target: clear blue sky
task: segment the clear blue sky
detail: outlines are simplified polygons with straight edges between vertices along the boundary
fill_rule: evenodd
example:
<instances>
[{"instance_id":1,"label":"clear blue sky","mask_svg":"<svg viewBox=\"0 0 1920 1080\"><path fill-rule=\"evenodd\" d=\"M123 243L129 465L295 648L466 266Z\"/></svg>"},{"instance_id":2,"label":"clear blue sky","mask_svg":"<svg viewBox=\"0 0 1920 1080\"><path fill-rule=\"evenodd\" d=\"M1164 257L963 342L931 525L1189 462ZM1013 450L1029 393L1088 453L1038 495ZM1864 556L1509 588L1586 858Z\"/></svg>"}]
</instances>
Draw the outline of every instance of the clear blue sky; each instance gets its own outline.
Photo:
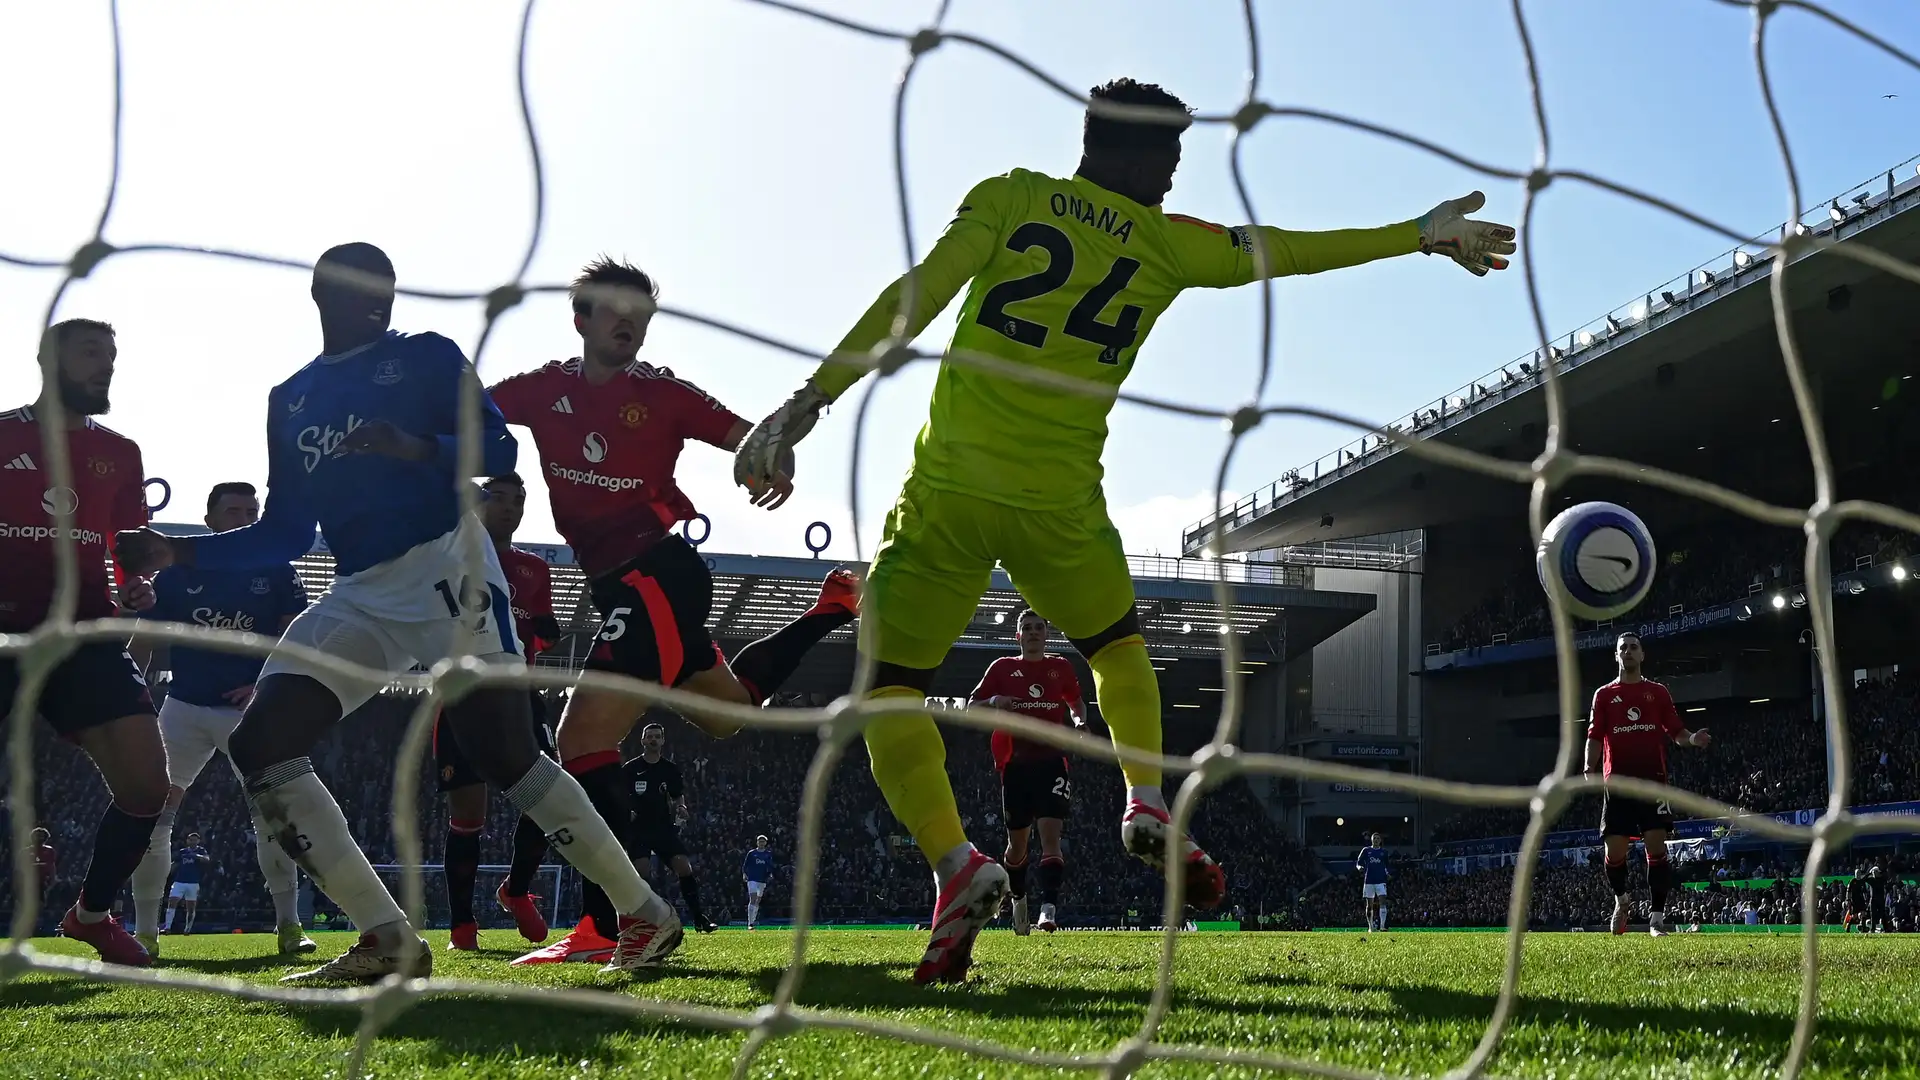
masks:
<instances>
[{"instance_id":1,"label":"clear blue sky","mask_svg":"<svg viewBox=\"0 0 1920 1080\"><path fill-rule=\"evenodd\" d=\"M906 49L745 2L645 3L551 3L536 11L528 75L548 173L548 220L532 278L559 281L600 251L632 258L662 279L665 301L824 350L903 267L891 150L893 92ZM512 274L531 223L531 186L513 86L517 3L341 1L325 5L125 4L125 165L112 242L186 241L304 259L349 238L382 244L409 285L481 290ZM1756 86L1746 14L1705 0L1534 0L1530 12L1559 164L1604 173L1756 233L1786 218L1786 187ZM112 426L135 438L179 495L163 520L190 520L212 482L265 477L261 430L266 391L318 351L304 274L180 255L115 258L70 292L59 313L109 319L121 329ZM1407 130L1481 158L1524 167L1535 153L1524 68L1505 4L1347 3L1259 4L1265 99L1337 111ZM1278 285L1276 369L1266 397L1390 420L1530 350L1534 341L1519 272L1476 281L1441 260L1417 258ZM0 21L0 144L11 148L0 226L0 251L61 257L88 236L108 170L109 66L104 2L16 5ZM1247 62L1237 3L954 1L947 27L995 40L1078 88L1124 73L1161 82L1207 112L1238 104ZM923 58L908 101L907 173L915 240L923 251L971 182L1016 166L1066 172L1077 162L1080 109L989 53L952 43ZM1827 197L1920 150L1920 75L1802 14L1776 20L1772 61L1808 200ZM1490 193L1487 216L1515 220L1521 192L1410 149L1319 123L1269 121L1250 137L1244 163L1261 222L1302 229L1399 221L1478 186ZM1718 237L1618 198L1564 184L1547 193L1535 224L1535 257L1550 327L1565 332L1727 247ZM1106 458L1109 498L1132 551L1175 551L1179 528L1205 511L1224 434L1216 425L1120 406ZM851 408L836 410L801 450L801 494L773 516L747 507L718 451L689 448L681 480L714 521L717 550L798 554L807 521L829 520L846 557ZM1230 408L1252 395L1258 362L1258 292L1190 293L1161 321L1128 386L1135 391ZM714 331L662 318L642 352L757 420L807 374L805 363ZM931 369L919 368L878 391L860 489L869 548L924 414ZM34 341L55 275L0 266L0 408L35 396ZM506 315L480 364L489 381L577 351L563 298L544 297ZM1246 441L1228 486L1248 491L1351 437L1328 425L1272 421ZM1223 129L1193 130L1168 209L1238 223ZM442 331L472 348L481 324L479 306L402 301L395 326ZM1832 7L1920 52L1920 23L1898 5L1862 1ZM936 4L839 1L827 10L911 30ZM556 538L538 489L522 538ZM937 347L951 322L942 319L920 342Z\"/></svg>"}]
</instances>

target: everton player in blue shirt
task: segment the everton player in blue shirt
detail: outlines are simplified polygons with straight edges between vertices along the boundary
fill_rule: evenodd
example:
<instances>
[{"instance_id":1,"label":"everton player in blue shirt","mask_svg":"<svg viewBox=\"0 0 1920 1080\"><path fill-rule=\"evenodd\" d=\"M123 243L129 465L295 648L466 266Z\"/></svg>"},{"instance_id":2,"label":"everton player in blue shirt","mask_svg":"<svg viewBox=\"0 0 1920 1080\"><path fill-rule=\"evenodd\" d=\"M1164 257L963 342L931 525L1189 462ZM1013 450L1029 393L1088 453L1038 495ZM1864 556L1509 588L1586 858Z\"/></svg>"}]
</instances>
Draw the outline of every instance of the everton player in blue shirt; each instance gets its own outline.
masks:
<instances>
[{"instance_id":1,"label":"everton player in blue shirt","mask_svg":"<svg viewBox=\"0 0 1920 1080\"><path fill-rule=\"evenodd\" d=\"M168 797L147 852L132 878L138 938L152 956L159 956L158 919L169 868L172 831L180 803L216 751L224 753L264 661L255 654L177 647L170 650L173 681L159 718L169 777ZM140 617L277 637L307 605L307 595L291 565L283 562L269 567L221 572L188 566L173 566L154 577L155 604ZM311 952L317 945L302 932L296 910L297 867L255 817L258 862L275 906L280 952ZM205 523L215 534L247 526L259 518L259 503L254 486L243 481L217 484L208 495ZM143 670L149 666L152 648L137 636L130 650Z\"/></svg>"},{"instance_id":2,"label":"everton player in blue shirt","mask_svg":"<svg viewBox=\"0 0 1920 1080\"><path fill-rule=\"evenodd\" d=\"M755 848L746 853L742 869L747 895L747 922L749 930L754 929L766 886L770 882L774 866L774 856L770 850L768 836L762 835L756 837Z\"/></svg>"},{"instance_id":3,"label":"everton player in blue shirt","mask_svg":"<svg viewBox=\"0 0 1920 1080\"><path fill-rule=\"evenodd\" d=\"M1370 837L1371 844L1360 851L1356 860L1356 866L1363 874L1363 898L1369 932L1386 929L1387 909L1388 852L1382 845L1383 835L1375 831Z\"/></svg>"},{"instance_id":4,"label":"everton player in blue shirt","mask_svg":"<svg viewBox=\"0 0 1920 1080\"><path fill-rule=\"evenodd\" d=\"M176 913L184 910L182 934L192 934L203 868L212 861L202 842L199 832L189 832L186 837L186 846L179 852L174 870L174 883L170 891L164 930L171 932Z\"/></svg>"},{"instance_id":5,"label":"everton player in blue shirt","mask_svg":"<svg viewBox=\"0 0 1920 1080\"><path fill-rule=\"evenodd\" d=\"M211 536L170 539L149 528L122 532L115 539L123 564L138 574L172 564L224 569L269 565L307 552L317 524L336 558L337 581L291 624L264 668L229 747L267 829L363 933L349 953L289 981L373 981L390 974L425 976L432 956L347 830L343 814L305 756L324 732L411 666L466 656L519 665L507 587L497 556L476 517L460 513L459 491L470 479L457 468L460 401L474 375L460 348L441 336L389 331L395 276L387 255L370 244L346 244L325 252L315 269L311 291L321 322L323 353L269 393L268 409L269 499L256 524ZM679 945L683 933L673 908L647 886L576 780L539 753L524 688L477 688L447 713L447 724L477 771L541 827L568 861L608 893L621 917L610 970L654 966ZM481 475L512 472L517 449L498 410L482 395ZM374 679L346 676L313 664L288 645L302 646L380 673Z\"/></svg>"}]
</instances>

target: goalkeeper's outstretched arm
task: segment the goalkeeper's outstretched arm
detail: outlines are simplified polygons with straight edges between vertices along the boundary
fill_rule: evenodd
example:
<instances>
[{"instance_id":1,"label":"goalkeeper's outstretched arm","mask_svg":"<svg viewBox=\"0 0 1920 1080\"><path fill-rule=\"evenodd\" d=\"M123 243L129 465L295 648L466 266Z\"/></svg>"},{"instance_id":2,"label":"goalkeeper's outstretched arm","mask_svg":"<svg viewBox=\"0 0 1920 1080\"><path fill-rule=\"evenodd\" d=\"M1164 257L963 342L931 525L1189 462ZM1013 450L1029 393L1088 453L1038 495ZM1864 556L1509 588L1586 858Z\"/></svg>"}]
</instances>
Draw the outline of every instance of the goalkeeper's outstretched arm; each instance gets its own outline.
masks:
<instances>
[{"instance_id":1,"label":"goalkeeper's outstretched arm","mask_svg":"<svg viewBox=\"0 0 1920 1080\"><path fill-rule=\"evenodd\" d=\"M1267 226L1225 228L1174 213L1168 218L1196 226L1179 246L1189 286L1220 288L1242 285L1263 278L1317 274L1417 252L1443 255L1477 276L1507 268L1517 245L1512 227L1466 217L1484 205L1485 195L1476 191L1463 198L1445 201L1420 217L1380 227L1326 231L1296 231Z\"/></svg>"}]
</instances>

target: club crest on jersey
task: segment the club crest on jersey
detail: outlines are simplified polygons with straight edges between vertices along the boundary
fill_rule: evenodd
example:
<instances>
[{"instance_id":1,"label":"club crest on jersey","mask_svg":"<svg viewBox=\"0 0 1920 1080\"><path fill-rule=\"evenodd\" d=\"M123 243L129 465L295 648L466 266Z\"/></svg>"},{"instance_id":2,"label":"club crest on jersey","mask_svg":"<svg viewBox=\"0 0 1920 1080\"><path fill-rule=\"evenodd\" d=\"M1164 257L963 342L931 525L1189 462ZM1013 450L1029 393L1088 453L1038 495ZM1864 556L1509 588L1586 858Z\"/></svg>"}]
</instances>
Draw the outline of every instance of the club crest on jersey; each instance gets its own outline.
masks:
<instances>
[{"instance_id":1,"label":"club crest on jersey","mask_svg":"<svg viewBox=\"0 0 1920 1080\"><path fill-rule=\"evenodd\" d=\"M71 514L77 511L78 499L76 492L67 487L53 487L46 490L42 502L43 510L50 515Z\"/></svg>"},{"instance_id":2,"label":"club crest on jersey","mask_svg":"<svg viewBox=\"0 0 1920 1080\"><path fill-rule=\"evenodd\" d=\"M398 383L402 378L402 372L397 360L389 358L376 365L373 371L372 380L376 385L389 386Z\"/></svg>"},{"instance_id":3,"label":"club crest on jersey","mask_svg":"<svg viewBox=\"0 0 1920 1080\"><path fill-rule=\"evenodd\" d=\"M617 414L619 420L626 428L637 428L645 421L648 415L648 410L643 404L636 402L631 402L622 406Z\"/></svg>"},{"instance_id":4,"label":"club crest on jersey","mask_svg":"<svg viewBox=\"0 0 1920 1080\"><path fill-rule=\"evenodd\" d=\"M270 589L270 582L268 578L263 576L258 576L251 579L249 587L251 592L255 595L265 595L269 593Z\"/></svg>"},{"instance_id":5,"label":"club crest on jersey","mask_svg":"<svg viewBox=\"0 0 1920 1080\"><path fill-rule=\"evenodd\" d=\"M103 478L112 474L115 468L114 462L109 458L91 457L87 462L89 470L97 477Z\"/></svg>"},{"instance_id":6,"label":"club crest on jersey","mask_svg":"<svg viewBox=\"0 0 1920 1080\"><path fill-rule=\"evenodd\" d=\"M606 440L597 432L589 432L583 442L582 450L584 458L590 463L600 463L607 457L608 447Z\"/></svg>"}]
</instances>

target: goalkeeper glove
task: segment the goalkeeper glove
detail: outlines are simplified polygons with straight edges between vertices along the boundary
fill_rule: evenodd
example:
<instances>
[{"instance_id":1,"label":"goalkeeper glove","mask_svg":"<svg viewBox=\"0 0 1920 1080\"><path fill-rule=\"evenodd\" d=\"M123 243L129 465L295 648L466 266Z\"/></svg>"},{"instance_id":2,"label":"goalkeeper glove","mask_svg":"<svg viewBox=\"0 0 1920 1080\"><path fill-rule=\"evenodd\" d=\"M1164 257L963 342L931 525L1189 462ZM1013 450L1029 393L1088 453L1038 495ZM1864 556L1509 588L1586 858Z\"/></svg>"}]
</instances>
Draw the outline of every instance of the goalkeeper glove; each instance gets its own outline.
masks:
<instances>
[{"instance_id":1,"label":"goalkeeper glove","mask_svg":"<svg viewBox=\"0 0 1920 1080\"><path fill-rule=\"evenodd\" d=\"M1471 219L1464 215L1478 210L1486 203L1483 192L1475 191L1462 198L1444 201L1415 222L1420 232L1420 251L1424 254L1444 254L1475 276L1485 276L1489 270L1505 270L1510 262L1504 257L1515 253L1515 230L1510 226Z\"/></svg>"},{"instance_id":2,"label":"goalkeeper glove","mask_svg":"<svg viewBox=\"0 0 1920 1080\"><path fill-rule=\"evenodd\" d=\"M748 433L736 451L734 466L734 481L756 495L769 489L779 477L791 478L794 469L793 448L813 427L820 413L832 400L809 380L782 405Z\"/></svg>"}]
</instances>

